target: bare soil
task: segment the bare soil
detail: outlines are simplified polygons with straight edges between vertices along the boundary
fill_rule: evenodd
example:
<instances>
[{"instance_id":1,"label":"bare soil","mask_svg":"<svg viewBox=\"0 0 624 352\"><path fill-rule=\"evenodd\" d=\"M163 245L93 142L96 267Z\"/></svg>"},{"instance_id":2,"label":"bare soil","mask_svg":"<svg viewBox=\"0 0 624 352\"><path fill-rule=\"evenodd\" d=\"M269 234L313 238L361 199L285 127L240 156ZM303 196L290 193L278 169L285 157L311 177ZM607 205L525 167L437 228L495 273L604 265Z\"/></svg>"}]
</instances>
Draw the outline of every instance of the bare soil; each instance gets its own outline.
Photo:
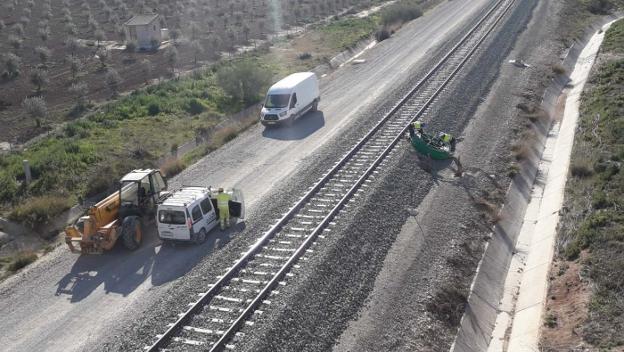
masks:
<instances>
[{"instance_id":1,"label":"bare soil","mask_svg":"<svg viewBox=\"0 0 624 352\"><path fill-rule=\"evenodd\" d=\"M557 258L552 266L549 277L550 281L546 314L550 326L541 326L541 346L544 351L581 350L588 348L582 339L581 329L588 312L588 305L590 301L591 290L589 281L583 277L583 267L582 260L586 258L588 254L584 252L580 260L570 262Z\"/></svg>"}]
</instances>

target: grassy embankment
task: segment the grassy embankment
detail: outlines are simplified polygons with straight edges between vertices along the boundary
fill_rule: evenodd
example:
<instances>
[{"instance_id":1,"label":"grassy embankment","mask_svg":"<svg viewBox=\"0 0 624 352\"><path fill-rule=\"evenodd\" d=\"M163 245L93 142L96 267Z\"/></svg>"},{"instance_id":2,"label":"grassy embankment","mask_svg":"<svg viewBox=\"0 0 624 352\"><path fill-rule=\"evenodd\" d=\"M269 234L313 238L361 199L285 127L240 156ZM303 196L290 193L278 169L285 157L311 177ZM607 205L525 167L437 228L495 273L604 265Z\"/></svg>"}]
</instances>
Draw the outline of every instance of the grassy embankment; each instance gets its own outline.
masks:
<instances>
[{"instance_id":1,"label":"grassy embankment","mask_svg":"<svg viewBox=\"0 0 624 352\"><path fill-rule=\"evenodd\" d=\"M580 119L571 160L570 175L566 186L565 207L558 236L559 259L565 262L580 261L582 280L587 280L591 289L588 308L588 315L580 328L581 334L584 341L602 349L624 345L624 262L624 144L624 21L618 21L607 33L601 51L599 63L592 76L582 98ZM561 276L569 265L563 265ZM548 326L555 328L555 323Z\"/></svg>"},{"instance_id":2,"label":"grassy embankment","mask_svg":"<svg viewBox=\"0 0 624 352\"><path fill-rule=\"evenodd\" d=\"M97 194L110 188L120 176L132 169L142 167L158 167L158 161L170 154L180 144L194 137L198 133L207 136L207 142L181 159L165 165L166 173L173 174L234 137L243 129L254 123L256 119L249 119L225 130L213 131L213 128L232 114L260 100L270 81L294 71L310 68L318 64L304 56L277 60L273 49L248 54L233 63L219 63L199 73L138 90L127 96L98 108L87 117L67 125L62 132L36 142L26 150L0 157L0 211L15 220L34 226L53 218L82 198ZM404 22L409 19L396 9L415 6L423 1L405 0L372 17L359 19L351 18L338 19L313 30L321 44L327 48L326 54L333 54L352 46L364 38L369 37L383 24ZM252 91L242 98L228 78L219 80L220 72L241 64L255 67L254 74L267 78L254 83ZM26 186L22 163L23 159L28 159L32 169L33 182ZM230 77L240 78L240 87L247 86L246 76L230 72ZM412 11L416 17L420 11Z\"/></svg>"}]
</instances>

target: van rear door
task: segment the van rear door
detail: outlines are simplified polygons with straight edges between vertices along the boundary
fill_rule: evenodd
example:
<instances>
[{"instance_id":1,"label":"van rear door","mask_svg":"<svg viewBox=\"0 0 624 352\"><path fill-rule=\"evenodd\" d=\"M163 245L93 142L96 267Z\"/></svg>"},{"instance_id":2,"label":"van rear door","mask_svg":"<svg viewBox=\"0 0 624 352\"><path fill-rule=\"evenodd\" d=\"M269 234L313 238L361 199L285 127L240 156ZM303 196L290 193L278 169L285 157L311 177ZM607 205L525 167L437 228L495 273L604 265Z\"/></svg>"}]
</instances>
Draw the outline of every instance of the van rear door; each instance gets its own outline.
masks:
<instances>
[{"instance_id":1,"label":"van rear door","mask_svg":"<svg viewBox=\"0 0 624 352\"><path fill-rule=\"evenodd\" d=\"M244 221L245 215L245 204L243 194L240 189L232 189L232 199L229 203L230 212L231 216L236 217Z\"/></svg>"},{"instance_id":2,"label":"van rear door","mask_svg":"<svg viewBox=\"0 0 624 352\"><path fill-rule=\"evenodd\" d=\"M187 220L187 213L184 208L159 208L157 216L159 237L163 239L169 239L186 240L190 239L190 235Z\"/></svg>"}]
</instances>

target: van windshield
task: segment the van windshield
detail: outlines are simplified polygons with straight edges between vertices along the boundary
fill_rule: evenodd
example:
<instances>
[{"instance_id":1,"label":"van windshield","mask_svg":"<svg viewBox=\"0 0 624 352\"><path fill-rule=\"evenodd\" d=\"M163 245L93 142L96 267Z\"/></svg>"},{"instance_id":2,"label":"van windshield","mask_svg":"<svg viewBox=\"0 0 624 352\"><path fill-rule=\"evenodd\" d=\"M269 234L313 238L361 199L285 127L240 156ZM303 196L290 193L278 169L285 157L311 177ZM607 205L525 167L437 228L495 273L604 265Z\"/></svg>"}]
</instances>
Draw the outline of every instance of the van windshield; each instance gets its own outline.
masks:
<instances>
[{"instance_id":1,"label":"van windshield","mask_svg":"<svg viewBox=\"0 0 624 352\"><path fill-rule=\"evenodd\" d=\"M164 210L160 210L158 214L158 218L160 223L166 224L183 225L186 223L186 219L184 211Z\"/></svg>"},{"instance_id":2,"label":"van windshield","mask_svg":"<svg viewBox=\"0 0 624 352\"><path fill-rule=\"evenodd\" d=\"M268 95L265 103L265 107L268 108L282 108L287 107L290 99L290 94L275 94L273 95Z\"/></svg>"}]
</instances>

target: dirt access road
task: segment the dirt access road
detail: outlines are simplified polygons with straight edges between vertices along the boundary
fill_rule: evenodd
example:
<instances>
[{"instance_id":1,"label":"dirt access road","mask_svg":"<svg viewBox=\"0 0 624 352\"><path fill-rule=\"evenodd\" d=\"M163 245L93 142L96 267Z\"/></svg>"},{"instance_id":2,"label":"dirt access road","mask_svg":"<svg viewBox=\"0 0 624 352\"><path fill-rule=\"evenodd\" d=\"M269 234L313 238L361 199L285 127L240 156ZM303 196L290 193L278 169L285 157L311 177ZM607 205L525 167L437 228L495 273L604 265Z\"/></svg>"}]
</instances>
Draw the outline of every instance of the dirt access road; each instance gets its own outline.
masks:
<instances>
[{"instance_id":1,"label":"dirt access road","mask_svg":"<svg viewBox=\"0 0 624 352\"><path fill-rule=\"evenodd\" d=\"M141 249L133 253L119 249L101 256L75 256L60 247L21 273L0 284L0 308L3 318L0 322L0 343L5 351L26 351L35 350L58 351L90 350L98 342L107 337L114 338L127 323L134 320L153 304L160 301L170 288L176 288L177 279L188 273L209 254L219 253L226 242L237 241L236 235L245 229L244 223L226 233L213 232L204 246L161 246L152 230ZM421 18L406 26L392 39L378 45L366 54L366 64L342 68L321 80L322 90L321 112L309 115L290 128L265 130L262 126L254 127L218 151L208 156L171 181L171 185L190 184L235 186L241 188L246 195L251 224L255 221L253 214L261 212L270 196L280 192L276 184L298 169L326 143L340 139L343 133L354 126L367 109L384 103L388 93L408 80L406 73L418 67L424 70L436 49L446 44L473 21L490 0L456 0L441 4ZM273 218L261 218L268 223ZM302 190L310 184L301 184Z\"/></svg>"}]
</instances>

